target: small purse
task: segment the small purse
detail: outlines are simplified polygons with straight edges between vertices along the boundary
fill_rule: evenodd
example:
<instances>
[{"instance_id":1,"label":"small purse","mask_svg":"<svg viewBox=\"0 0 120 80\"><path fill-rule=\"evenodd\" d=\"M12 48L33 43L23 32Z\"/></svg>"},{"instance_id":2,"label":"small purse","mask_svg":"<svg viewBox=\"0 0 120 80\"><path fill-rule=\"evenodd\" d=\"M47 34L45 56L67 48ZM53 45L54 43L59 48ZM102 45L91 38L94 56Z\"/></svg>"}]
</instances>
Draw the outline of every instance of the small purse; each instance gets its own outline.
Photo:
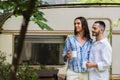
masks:
<instances>
[{"instance_id":1,"label":"small purse","mask_svg":"<svg viewBox=\"0 0 120 80\"><path fill-rule=\"evenodd\" d=\"M67 60L64 66L60 68L59 67L58 75L57 73L58 78L62 78L63 80L67 77L66 76L68 65L68 60Z\"/></svg>"}]
</instances>

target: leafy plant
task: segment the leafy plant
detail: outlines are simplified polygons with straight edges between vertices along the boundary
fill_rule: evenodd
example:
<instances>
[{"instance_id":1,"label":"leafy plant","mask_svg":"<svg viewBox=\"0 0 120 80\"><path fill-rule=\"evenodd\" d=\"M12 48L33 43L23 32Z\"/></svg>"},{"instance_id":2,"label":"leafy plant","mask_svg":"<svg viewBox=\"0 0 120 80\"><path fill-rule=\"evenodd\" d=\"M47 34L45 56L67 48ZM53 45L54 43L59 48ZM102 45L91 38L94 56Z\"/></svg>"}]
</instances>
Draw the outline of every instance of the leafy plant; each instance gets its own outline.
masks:
<instances>
[{"instance_id":1,"label":"leafy plant","mask_svg":"<svg viewBox=\"0 0 120 80\"><path fill-rule=\"evenodd\" d=\"M2 29L2 27L3 23L8 19L7 18L9 18L11 16L14 15L17 17L18 16L22 15L26 15L26 16L30 13L26 13L27 8L30 7L29 4L29 0L7 0L3 1L0 1L0 15L2 15L6 14L5 18L6 18L5 20L4 21L0 20L2 24L0 25L0 29ZM36 4L33 11L31 15L31 19L29 20L33 21L38 24L41 29L52 30L53 30L51 27L46 24L47 21L44 17L44 13L39 10L38 7L39 6L44 4L44 5L48 3L41 1L43 0L36 0L36 2L35 0ZM8 17L7 16L8 13L12 13L12 15L8 15L10 16L9 17Z\"/></svg>"},{"instance_id":2,"label":"leafy plant","mask_svg":"<svg viewBox=\"0 0 120 80\"><path fill-rule=\"evenodd\" d=\"M39 76L38 75L38 74L34 72L33 68L32 68L28 65L22 65L21 67L19 66L17 73L17 79L20 80L37 80Z\"/></svg>"},{"instance_id":3,"label":"leafy plant","mask_svg":"<svg viewBox=\"0 0 120 80\"><path fill-rule=\"evenodd\" d=\"M113 28L118 27L120 19L120 17L116 22L115 21L109 31L109 33L107 37L108 37L108 40L111 36L112 38L112 32Z\"/></svg>"},{"instance_id":4,"label":"leafy plant","mask_svg":"<svg viewBox=\"0 0 120 80\"><path fill-rule=\"evenodd\" d=\"M10 67L10 64L4 61L6 61L5 53L0 51L0 78L3 80L8 80L9 71Z\"/></svg>"},{"instance_id":5,"label":"leafy plant","mask_svg":"<svg viewBox=\"0 0 120 80\"><path fill-rule=\"evenodd\" d=\"M37 80L38 78L38 74L33 71L35 70L28 65L26 63L25 65L19 66L17 72L17 80ZM8 77L10 70L10 64L6 62L6 53L0 51L0 80L8 80L9 76Z\"/></svg>"}]
</instances>

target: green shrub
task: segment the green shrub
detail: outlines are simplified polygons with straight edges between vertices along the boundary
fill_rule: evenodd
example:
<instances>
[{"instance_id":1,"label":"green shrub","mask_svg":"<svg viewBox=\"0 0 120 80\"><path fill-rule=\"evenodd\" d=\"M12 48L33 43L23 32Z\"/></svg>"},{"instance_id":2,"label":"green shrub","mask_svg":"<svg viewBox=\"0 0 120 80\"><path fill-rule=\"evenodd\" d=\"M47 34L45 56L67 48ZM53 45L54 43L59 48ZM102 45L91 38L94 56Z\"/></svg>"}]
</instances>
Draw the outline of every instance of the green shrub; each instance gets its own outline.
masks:
<instances>
[{"instance_id":1,"label":"green shrub","mask_svg":"<svg viewBox=\"0 0 120 80\"><path fill-rule=\"evenodd\" d=\"M34 72L33 68L29 67L29 65L25 64L26 65L19 66L17 72L16 77L17 75L17 80L37 80L38 78L38 74ZM6 61L6 54L0 51L0 79L4 80L8 80L10 70L10 66L12 66L8 63L4 61Z\"/></svg>"}]
</instances>

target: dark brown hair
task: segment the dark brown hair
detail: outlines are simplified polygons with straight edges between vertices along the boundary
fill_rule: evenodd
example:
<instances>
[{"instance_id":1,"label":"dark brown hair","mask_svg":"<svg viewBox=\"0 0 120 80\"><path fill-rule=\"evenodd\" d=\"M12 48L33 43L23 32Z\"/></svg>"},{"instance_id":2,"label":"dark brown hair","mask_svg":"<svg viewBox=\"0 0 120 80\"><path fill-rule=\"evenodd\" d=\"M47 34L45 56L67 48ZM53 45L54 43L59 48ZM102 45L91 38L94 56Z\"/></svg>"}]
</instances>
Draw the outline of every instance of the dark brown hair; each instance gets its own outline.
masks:
<instances>
[{"instance_id":1,"label":"dark brown hair","mask_svg":"<svg viewBox=\"0 0 120 80\"><path fill-rule=\"evenodd\" d=\"M98 23L103 29L104 31L106 27L106 26L104 22L102 21L96 21L93 23Z\"/></svg>"},{"instance_id":2,"label":"dark brown hair","mask_svg":"<svg viewBox=\"0 0 120 80\"><path fill-rule=\"evenodd\" d=\"M85 17L79 17L75 18L74 22L77 18L78 19L81 21L82 27L84 31L84 35L83 35L86 39L87 37L87 40L91 39L90 35L90 31L89 30L87 21ZM74 35L78 34L77 33L75 28L74 31Z\"/></svg>"}]
</instances>

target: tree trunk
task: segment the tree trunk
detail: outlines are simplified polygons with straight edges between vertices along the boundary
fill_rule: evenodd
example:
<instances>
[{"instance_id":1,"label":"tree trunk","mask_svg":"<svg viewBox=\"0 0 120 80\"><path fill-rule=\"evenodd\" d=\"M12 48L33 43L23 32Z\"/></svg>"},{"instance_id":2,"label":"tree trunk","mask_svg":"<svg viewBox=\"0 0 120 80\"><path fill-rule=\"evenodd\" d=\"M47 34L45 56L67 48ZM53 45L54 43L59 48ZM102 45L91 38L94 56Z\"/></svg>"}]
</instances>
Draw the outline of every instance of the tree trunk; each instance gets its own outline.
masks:
<instances>
[{"instance_id":1,"label":"tree trunk","mask_svg":"<svg viewBox=\"0 0 120 80\"><path fill-rule=\"evenodd\" d=\"M26 34L29 21L30 18L32 13L35 6L35 1L37 0L30 0L29 5L27 9L23 14L23 21L21 26L20 35L18 39L18 42L17 49L16 49L14 54L13 55L12 64L10 70L9 80L17 80L16 75L17 70L19 62L19 60L21 55L22 49L24 43L25 35Z\"/></svg>"}]
</instances>

